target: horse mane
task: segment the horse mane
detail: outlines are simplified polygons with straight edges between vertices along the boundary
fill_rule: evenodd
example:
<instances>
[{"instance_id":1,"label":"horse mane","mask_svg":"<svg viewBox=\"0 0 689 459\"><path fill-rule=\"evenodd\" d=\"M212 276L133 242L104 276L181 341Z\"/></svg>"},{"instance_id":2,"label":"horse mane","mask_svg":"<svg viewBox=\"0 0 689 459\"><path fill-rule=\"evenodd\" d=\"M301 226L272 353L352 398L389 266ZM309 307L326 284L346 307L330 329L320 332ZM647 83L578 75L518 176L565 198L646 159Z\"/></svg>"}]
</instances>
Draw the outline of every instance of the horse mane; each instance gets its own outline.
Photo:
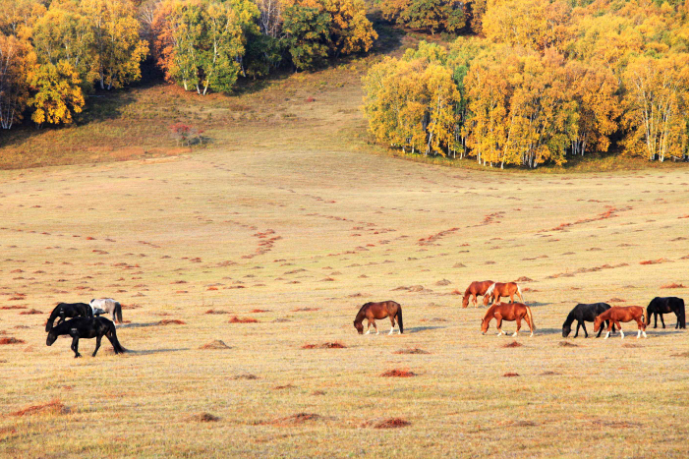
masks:
<instances>
[{"instance_id":1,"label":"horse mane","mask_svg":"<svg viewBox=\"0 0 689 459\"><path fill-rule=\"evenodd\" d=\"M373 304L373 302L367 302L361 307L357 314L356 319L357 319L363 314L365 309L369 307L369 306Z\"/></svg>"},{"instance_id":2,"label":"horse mane","mask_svg":"<svg viewBox=\"0 0 689 459\"><path fill-rule=\"evenodd\" d=\"M490 296L494 290L496 286L497 283L493 283L488 289L485 294L485 296Z\"/></svg>"},{"instance_id":3,"label":"horse mane","mask_svg":"<svg viewBox=\"0 0 689 459\"><path fill-rule=\"evenodd\" d=\"M577 305L568 315L563 325L564 326L571 326L575 319L575 312L576 308L580 305Z\"/></svg>"},{"instance_id":4,"label":"horse mane","mask_svg":"<svg viewBox=\"0 0 689 459\"><path fill-rule=\"evenodd\" d=\"M59 314L59 311L63 303L59 303L52 311L50 315L46 324L46 330L44 331L48 332L54 328L53 325L55 320Z\"/></svg>"}]
</instances>

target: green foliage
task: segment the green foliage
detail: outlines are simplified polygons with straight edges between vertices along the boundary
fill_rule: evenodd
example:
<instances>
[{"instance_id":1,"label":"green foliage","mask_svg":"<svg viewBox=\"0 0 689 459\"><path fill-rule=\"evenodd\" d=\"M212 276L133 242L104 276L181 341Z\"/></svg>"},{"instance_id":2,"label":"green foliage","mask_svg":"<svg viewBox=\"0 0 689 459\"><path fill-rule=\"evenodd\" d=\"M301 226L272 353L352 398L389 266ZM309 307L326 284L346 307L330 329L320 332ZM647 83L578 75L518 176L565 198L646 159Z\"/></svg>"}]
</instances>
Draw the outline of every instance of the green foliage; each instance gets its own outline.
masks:
<instances>
[{"instance_id":1,"label":"green foliage","mask_svg":"<svg viewBox=\"0 0 689 459\"><path fill-rule=\"evenodd\" d=\"M465 27L467 18L467 3L453 0L384 0L381 6L384 17L401 25L412 28L428 30L433 34L439 31L444 31L455 33Z\"/></svg>"},{"instance_id":2,"label":"green foliage","mask_svg":"<svg viewBox=\"0 0 689 459\"><path fill-rule=\"evenodd\" d=\"M330 37L329 27L331 18L327 13L321 13L315 8L294 5L286 9L283 13L283 31L284 35L283 43L290 55L296 69L301 70L314 68L325 60L328 55L328 41Z\"/></svg>"}]
</instances>

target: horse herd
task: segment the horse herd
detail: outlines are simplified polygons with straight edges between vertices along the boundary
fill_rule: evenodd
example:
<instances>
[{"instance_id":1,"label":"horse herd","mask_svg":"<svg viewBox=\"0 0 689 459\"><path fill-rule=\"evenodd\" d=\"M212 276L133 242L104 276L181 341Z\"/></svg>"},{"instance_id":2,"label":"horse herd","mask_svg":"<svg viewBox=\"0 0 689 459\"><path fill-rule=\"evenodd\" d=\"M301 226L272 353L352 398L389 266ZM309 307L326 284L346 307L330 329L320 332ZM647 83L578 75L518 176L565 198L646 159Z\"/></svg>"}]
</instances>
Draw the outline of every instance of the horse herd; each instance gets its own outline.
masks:
<instances>
[{"instance_id":1,"label":"horse herd","mask_svg":"<svg viewBox=\"0 0 689 459\"><path fill-rule=\"evenodd\" d=\"M636 321L638 327L637 338L646 337L646 326L650 324L651 316L654 316L654 328L656 328L659 315L663 328L665 328L663 314L674 313L677 318L676 329L686 329L685 308L683 299L676 297L655 298L651 301L646 310L639 306L613 307L605 303L579 304L570 312L562 326L562 334L565 338L570 335L573 322L578 321L574 338L578 337L580 327L584 330L585 337L589 336L584 322L592 322L599 338L604 328L607 328L605 339L617 330L624 339L621 323ZM503 321L516 321L516 330L512 336L518 337L522 320L526 321L532 336L535 329L534 319L530 307L524 304L523 294L519 285L513 282L497 283L489 280L472 282L464 293L462 304L464 308L468 307L470 300L478 307L477 296L483 296L483 304L487 306L491 298L493 302L482 319L481 330L484 335L488 331L490 322L495 319L499 337L504 333L501 328ZM375 320L389 318L391 322L390 335L394 332L396 320L399 326L399 334L403 333L402 307L392 300L378 303L367 303L362 306L354 321L354 325L360 335L364 333L363 319L368 321L366 334L370 333L371 324L378 333ZM502 297L510 297L510 303L498 303ZM523 303L513 302L516 294Z\"/></svg>"},{"instance_id":2,"label":"horse herd","mask_svg":"<svg viewBox=\"0 0 689 459\"><path fill-rule=\"evenodd\" d=\"M46 346L51 346L60 335L70 335L73 339L71 348L75 354L75 358L82 356L78 351L79 338L96 338L96 347L92 355L95 357L101 344L101 340L104 335L111 343L116 354L123 353L127 350L121 346L116 334L116 328L114 322L122 323L122 313L121 304L110 298L104 299L93 299L89 304L83 303L59 303L52 311L46 324L45 330L48 334L46 342ZM99 316L106 313L112 314L112 321ZM55 326L55 319L59 320Z\"/></svg>"},{"instance_id":3,"label":"horse herd","mask_svg":"<svg viewBox=\"0 0 689 459\"><path fill-rule=\"evenodd\" d=\"M71 347L75 354L75 358L79 357L78 344L80 338L96 338L95 356L100 346L102 337L105 336L112 344L116 354L126 352L117 339L115 323L122 323L122 309L120 303L110 298L93 300L89 303L59 303L51 313L45 328L48 333L46 344L50 347L60 335L70 335L73 339ZM664 314L673 313L677 316L676 329L686 329L685 308L683 299L675 297L655 298L651 301L646 310L639 306L613 307L605 303L579 304L569 313L562 327L562 336L566 338L570 335L575 319L577 323L574 338L578 337L581 327L588 338L585 322L593 322L593 330L599 338L605 326L607 330L605 339L617 330L624 339L621 323L636 321L638 327L637 338L646 337L646 327L654 316L654 328L657 328L658 315L665 329ZM471 282L463 295L462 307L467 308L470 300L478 307L477 296L482 295L484 306L492 299L493 303L486 312L482 320L481 329L483 334L487 333L491 321L495 318L498 336L506 333L501 330L502 321L516 321L516 330L512 336L518 337L522 320L528 324L532 337L535 330L533 315L530 307L524 304L523 294L519 285L513 282L503 283L496 283L492 281ZM367 335L372 325L378 335L376 320L389 318L392 326L388 334L393 334L396 324L400 335L404 332L404 327L401 304L392 301L366 303L362 306L355 317L354 326L359 334L365 334L363 321L367 320ZM112 321L100 316L105 313L112 314ZM498 303L502 297L510 299L510 303ZM513 302L516 294L522 303ZM59 318L58 324L53 323Z\"/></svg>"}]
</instances>

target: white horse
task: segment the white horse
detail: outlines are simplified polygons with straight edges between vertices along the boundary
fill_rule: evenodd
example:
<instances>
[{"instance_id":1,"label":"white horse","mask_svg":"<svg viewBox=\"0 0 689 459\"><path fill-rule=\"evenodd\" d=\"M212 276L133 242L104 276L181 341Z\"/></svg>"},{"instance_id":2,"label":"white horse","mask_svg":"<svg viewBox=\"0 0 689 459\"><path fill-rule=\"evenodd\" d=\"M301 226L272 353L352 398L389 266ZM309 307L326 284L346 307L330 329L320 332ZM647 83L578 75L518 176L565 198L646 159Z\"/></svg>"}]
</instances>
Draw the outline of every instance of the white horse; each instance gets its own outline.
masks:
<instances>
[{"instance_id":1,"label":"white horse","mask_svg":"<svg viewBox=\"0 0 689 459\"><path fill-rule=\"evenodd\" d=\"M90 305L93 311L95 317L106 313L112 314L112 320L116 325L119 321L119 325L123 323L122 316L122 309L120 303L111 298L106 298L102 299L93 299L90 301Z\"/></svg>"}]
</instances>

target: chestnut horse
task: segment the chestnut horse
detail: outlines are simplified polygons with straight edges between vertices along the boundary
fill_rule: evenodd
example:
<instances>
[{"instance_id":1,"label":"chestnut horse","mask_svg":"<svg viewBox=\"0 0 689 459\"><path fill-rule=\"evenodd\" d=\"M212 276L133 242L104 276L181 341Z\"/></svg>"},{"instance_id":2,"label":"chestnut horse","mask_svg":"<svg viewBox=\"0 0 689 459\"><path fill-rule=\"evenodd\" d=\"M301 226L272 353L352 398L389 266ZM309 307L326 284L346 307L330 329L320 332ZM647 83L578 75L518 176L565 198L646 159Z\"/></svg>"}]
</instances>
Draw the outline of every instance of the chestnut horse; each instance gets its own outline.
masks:
<instances>
[{"instance_id":1,"label":"chestnut horse","mask_svg":"<svg viewBox=\"0 0 689 459\"><path fill-rule=\"evenodd\" d=\"M637 306L631 306L627 307L613 307L602 313L597 316L594 321L594 333L601 329L604 321L608 321L608 330L605 337L607 339L613 326L616 326L620 332L622 340L624 338L624 334L621 327L620 322L625 322L636 321L638 326L637 340L642 334L645 339L647 337L645 332L646 326L644 319L644 308Z\"/></svg>"},{"instance_id":2,"label":"chestnut horse","mask_svg":"<svg viewBox=\"0 0 689 459\"><path fill-rule=\"evenodd\" d=\"M367 334L369 334L371 325L373 325L377 335L379 332L375 320L389 317L391 322L391 329L389 334L393 334L396 318L399 326L399 334L403 334L403 322L401 305L393 301L386 301L384 302L370 302L363 305L359 311L354 321L354 325L359 334L363 334L364 329L363 322L364 318L368 320Z\"/></svg>"},{"instance_id":3,"label":"chestnut horse","mask_svg":"<svg viewBox=\"0 0 689 459\"><path fill-rule=\"evenodd\" d=\"M481 329L484 335L487 331L491 320L495 318L497 323L498 335L506 334L501 330L502 320L517 322L517 328L515 332L512 336L517 338L521 325L521 320L525 319L530 328L532 338L535 327L530 307L520 303L511 303L507 304L501 303L491 305L487 311L483 319Z\"/></svg>"},{"instance_id":4,"label":"chestnut horse","mask_svg":"<svg viewBox=\"0 0 689 459\"><path fill-rule=\"evenodd\" d=\"M490 286L484 297L484 305L488 305L489 299L493 297L493 304L495 304L499 301L501 297L510 297L510 302L514 304L514 295L517 294L521 301L524 302L521 289L519 285L513 282L503 283L498 282Z\"/></svg>"},{"instance_id":5,"label":"chestnut horse","mask_svg":"<svg viewBox=\"0 0 689 459\"><path fill-rule=\"evenodd\" d=\"M470 298L473 296L472 301L475 307L478 307L477 295L485 295L490 286L494 284L494 282L490 280L485 281L473 281L465 291L462 303L463 309L468 307Z\"/></svg>"}]
</instances>

